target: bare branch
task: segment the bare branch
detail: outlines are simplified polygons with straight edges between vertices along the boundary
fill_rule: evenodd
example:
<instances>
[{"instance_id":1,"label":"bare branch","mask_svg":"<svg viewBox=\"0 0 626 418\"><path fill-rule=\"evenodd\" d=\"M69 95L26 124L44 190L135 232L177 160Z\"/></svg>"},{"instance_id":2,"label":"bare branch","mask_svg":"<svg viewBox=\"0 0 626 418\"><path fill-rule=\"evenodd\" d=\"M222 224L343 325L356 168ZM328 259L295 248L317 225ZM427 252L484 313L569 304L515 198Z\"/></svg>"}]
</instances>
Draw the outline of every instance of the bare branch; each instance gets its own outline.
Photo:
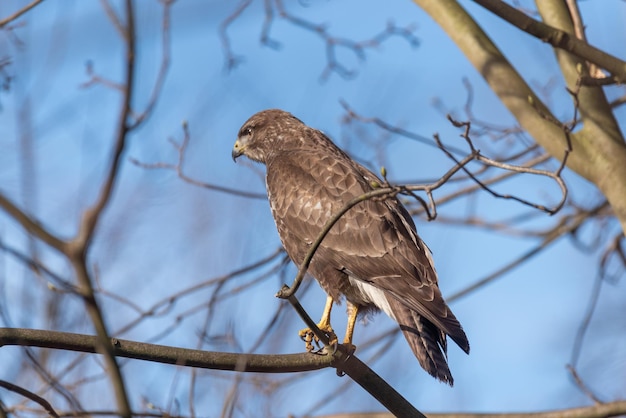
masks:
<instances>
[{"instance_id":1,"label":"bare branch","mask_svg":"<svg viewBox=\"0 0 626 418\"><path fill-rule=\"evenodd\" d=\"M473 0L477 3L523 31L545 42L550 43L553 47L565 50L579 57L595 64L611 73L611 78L617 83L622 83L626 82L626 62L623 61L601 50L594 47L582 40L577 39L566 32L550 26L532 18L504 2L499 0Z\"/></svg>"},{"instance_id":2,"label":"bare branch","mask_svg":"<svg viewBox=\"0 0 626 418\"><path fill-rule=\"evenodd\" d=\"M605 418L622 416L626 411L626 401L616 401L614 402L606 403L590 406L541 412L509 413L428 413L428 418ZM348 414L335 414L323 416L318 416L315 418L357 418L361 417L376 418L392 418L392 415L384 413L378 414Z\"/></svg>"},{"instance_id":3,"label":"bare branch","mask_svg":"<svg viewBox=\"0 0 626 418\"><path fill-rule=\"evenodd\" d=\"M34 0L29 4L16 12L12 15L0 20L0 29L1 29L5 26L11 22L15 20L39 4L43 2L43 0Z\"/></svg>"},{"instance_id":4,"label":"bare branch","mask_svg":"<svg viewBox=\"0 0 626 418\"><path fill-rule=\"evenodd\" d=\"M248 192L209 183L201 182L190 177L184 173L184 164L186 152L190 139L188 124L185 121L182 126L183 130L183 139L180 144L170 137L169 141L176 150L178 154L178 159L176 164L172 164L163 162L151 163L145 163L131 157L130 162L140 167L147 169L164 169L174 171L181 180L193 185L215 191L248 198L266 200L267 196L263 193Z\"/></svg>"},{"instance_id":5,"label":"bare branch","mask_svg":"<svg viewBox=\"0 0 626 418\"><path fill-rule=\"evenodd\" d=\"M610 102L610 104L611 108L616 108L624 104L626 104L626 96L622 96Z\"/></svg>"},{"instance_id":6,"label":"bare branch","mask_svg":"<svg viewBox=\"0 0 626 418\"><path fill-rule=\"evenodd\" d=\"M123 23L109 2L109 0L100 0L102 6L109 19L112 23L117 31L119 36L123 39L127 39L126 29Z\"/></svg>"},{"instance_id":7,"label":"bare branch","mask_svg":"<svg viewBox=\"0 0 626 418\"><path fill-rule=\"evenodd\" d=\"M435 145L466 172L468 176L482 188L493 196L498 198L514 200L525 205L544 211L552 215L561 209L567 199L567 187L561 176L572 148L568 128L559 123L564 132L566 146L563 151L563 158L558 169L553 172L533 168L527 164L525 166L509 164L483 156L474 146L470 137L471 122L458 122L448 115L448 119L454 126L464 128L464 132L461 136L466 142L471 152L467 157L471 157L485 166L498 168L515 173L523 173L543 176L553 179L561 189L561 199L552 209L544 205L534 203L514 195L498 193L476 177L476 175L465 168L466 163L460 164L460 161L453 154L467 154L462 150L455 147L444 146L441 142L438 135L434 135ZM424 137L394 126L377 118L365 118L360 116L352 110L346 102L342 101L341 103L348 113L348 118L355 118L367 123L372 123L390 132L413 139L429 145L433 145L431 141Z\"/></svg>"},{"instance_id":8,"label":"bare branch","mask_svg":"<svg viewBox=\"0 0 626 418\"><path fill-rule=\"evenodd\" d=\"M97 74L94 67L94 63L91 61L87 61L86 66L86 73L89 77L89 80L80 84L80 88L88 88L98 84L102 85L113 90L115 90L121 93L124 93L125 87L123 84L110 80L102 76Z\"/></svg>"},{"instance_id":9,"label":"bare branch","mask_svg":"<svg viewBox=\"0 0 626 418\"><path fill-rule=\"evenodd\" d=\"M54 291L78 293L78 289L74 285L51 270L46 265L35 259L30 258L29 256L6 244L0 239L0 249L11 255L28 267L51 278L55 284L49 283L48 286Z\"/></svg>"},{"instance_id":10,"label":"bare branch","mask_svg":"<svg viewBox=\"0 0 626 418\"><path fill-rule=\"evenodd\" d=\"M269 373L284 373L310 371L328 367L336 367L339 373L346 373L397 416L425 417L381 378L342 346L338 346L336 351L329 355L321 355L309 353L286 355L267 355L224 353L178 348L117 339L112 339L115 356L182 366L231 371ZM0 328L0 346L13 345L42 347L89 353L98 353L99 337L77 334L39 330L8 328ZM313 323L294 296L290 296L290 302L307 321Z\"/></svg>"},{"instance_id":11,"label":"bare branch","mask_svg":"<svg viewBox=\"0 0 626 418\"><path fill-rule=\"evenodd\" d=\"M0 386L6 389L16 393L27 398L36 403L40 405L47 411L50 416L59 418L60 417L48 401L34 393L27 390L23 388L6 381L0 379Z\"/></svg>"},{"instance_id":12,"label":"bare branch","mask_svg":"<svg viewBox=\"0 0 626 418\"><path fill-rule=\"evenodd\" d=\"M471 126L470 122L459 122L454 120L449 116L448 118L454 126L461 127L465 127L465 132L461 135L466 141L472 153L476 155L476 159L486 165L518 173L524 173L544 176L553 179L558 185L561 191L561 201L553 208L549 208L543 205L533 203L527 200L514 195L498 193L484 184L465 168L462 169L478 184L486 191L495 197L505 199L511 199L523 204L546 212L552 215L558 212L563 206L566 200L568 192L567 186L561 177L561 172L566 165L567 159L571 150L571 143L566 131L566 137L568 146L564 151L563 159L558 169L554 172L515 165L499 162L481 155L474 147L469 135ZM453 161L458 162L455 157L442 147L442 149Z\"/></svg>"},{"instance_id":13,"label":"bare branch","mask_svg":"<svg viewBox=\"0 0 626 418\"><path fill-rule=\"evenodd\" d=\"M332 357L309 353L270 355L228 353L214 352L143 343L113 338L111 342L115 356L120 357L181 366L209 369L266 373L285 373L310 371L328 367L335 361ZM10 328L0 328L0 346L14 345L49 348L87 353L99 353L99 337L80 334L41 330Z\"/></svg>"},{"instance_id":14,"label":"bare branch","mask_svg":"<svg viewBox=\"0 0 626 418\"><path fill-rule=\"evenodd\" d=\"M94 232L104 210L110 200L118 175L122 154L125 149L127 134L129 130L129 119L133 94L135 65L135 46L136 40L132 0L126 0L125 4L126 22L122 36L125 41L126 48L124 56L126 65L125 72L125 85L118 123L116 137L113 147L111 161L101 187L99 195L95 203L85 211L81 220L78 232L74 239L67 244L66 254L71 263L80 286L80 292L83 299L88 313L95 328L99 343L99 348L102 352L113 387L120 416L131 417L131 411L122 374L116 361L113 348L102 313L96 299L91 278L86 263L87 254ZM111 18L116 25L122 25L114 13ZM109 6L105 1L104 6Z\"/></svg>"},{"instance_id":15,"label":"bare branch","mask_svg":"<svg viewBox=\"0 0 626 418\"><path fill-rule=\"evenodd\" d=\"M603 212L609 208L608 202L604 201L599 205L587 211L580 211L576 214L564 216L554 228L552 228L545 233L542 242L511 262L502 267L480 280L460 291L448 297L447 301L453 301L462 297L466 296L500 277L505 273L512 270L540 252L556 241L559 238L568 233L572 233L591 217Z\"/></svg>"},{"instance_id":16,"label":"bare branch","mask_svg":"<svg viewBox=\"0 0 626 418\"><path fill-rule=\"evenodd\" d=\"M151 114L159 98L166 79L170 63L171 35L171 8L176 0L161 0L163 7L162 30L162 55L160 67L147 105L143 112L136 115L135 120L132 124L128 126L128 130L133 130L143 123Z\"/></svg>"},{"instance_id":17,"label":"bare branch","mask_svg":"<svg viewBox=\"0 0 626 418\"><path fill-rule=\"evenodd\" d=\"M568 364L567 368L570 372L575 382L577 387L587 396L597 404L603 404L600 400L584 383L582 379L579 375L575 367Z\"/></svg>"},{"instance_id":18,"label":"bare branch","mask_svg":"<svg viewBox=\"0 0 626 418\"><path fill-rule=\"evenodd\" d=\"M453 201L461 197L469 195L479 190L483 190L481 184L473 184L469 186L450 193L436 200L436 205L439 206ZM517 174L516 172L511 171L507 171L503 173L481 181L482 185L493 185L509 178ZM538 157L526 162L525 167L533 167L546 161L552 158L549 154L543 154ZM421 213L421 208L413 211L412 215Z\"/></svg>"},{"instance_id":19,"label":"bare branch","mask_svg":"<svg viewBox=\"0 0 626 418\"><path fill-rule=\"evenodd\" d=\"M252 2L252 0L242 0L234 12L223 21L219 28L219 33L223 48L226 55L226 66L227 70L233 70L238 64L242 62L243 58L235 55L232 50L231 44L227 32L228 27L239 17Z\"/></svg>"},{"instance_id":20,"label":"bare branch","mask_svg":"<svg viewBox=\"0 0 626 418\"><path fill-rule=\"evenodd\" d=\"M364 61L366 57L365 50L377 48L391 37L399 37L406 40L412 48L419 46L419 41L415 35L413 24L406 27L398 27L390 21L384 30L372 37L358 42L350 39L336 37L330 34L326 25L313 23L305 19L298 17L287 11L282 0L264 0L265 17L261 33L261 43L274 49L280 48L280 43L272 39L270 35L271 28L275 18L274 7L278 13L278 16L296 26L312 33L320 37L325 45L327 60L327 64L321 75L321 80L326 80L333 72L346 79L354 77L357 71L346 66L337 59L337 53L340 47L351 51L359 61ZM226 30L243 12L253 1L245 0L238 5L236 9L220 26L220 36L226 56L226 65L229 70L235 67L242 59L234 55L227 35Z\"/></svg>"},{"instance_id":21,"label":"bare branch","mask_svg":"<svg viewBox=\"0 0 626 418\"><path fill-rule=\"evenodd\" d=\"M622 271L626 266L626 257L620 243L624 240L624 236L621 232L612 240L603 253L601 258L599 271L590 294L586 311L578 328L572 349L570 362L567 366L578 388L587 396L592 400L597 403L601 402L598 396L594 394L592 390L585 385L577 371L578 364L587 332L590 326L591 320L596 310L600 296L601 289L604 283L612 278L609 274L607 267L610 256L616 254L621 263Z\"/></svg>"},{"instance_id":22,"label":"bare branch","mask_svg":"<svg viewBox=\"0 0 626 418\"><path fill-rule=\"evenodd\" d=\"M141 312L139 316L134 320L117 330L114 335L119 335L127 332L147 317L164 315L178 301L185 296L190 295L206 287L218 285L218 284L237 277L241 275L257 269L275 260L284 253L282 247L277 249L269 255L247 265L222 276L203 281L194 285L169 295L162 299L156 302L149 308Z\"/></svg>"},{"instance_id":23,"label":"bare branch","mask_svg":"<svg viewBox=\"0 0 626 418\"><path fill-rule=\"evenodd\" d=\"M42 225L38 221L33 219L16 206L13 202L1 193L0 194L0 207L14 219L28 232L34 235L53 248L61 252L65 252L67 244L63 241L51 233Z\"/></svg>"}]
</instances>

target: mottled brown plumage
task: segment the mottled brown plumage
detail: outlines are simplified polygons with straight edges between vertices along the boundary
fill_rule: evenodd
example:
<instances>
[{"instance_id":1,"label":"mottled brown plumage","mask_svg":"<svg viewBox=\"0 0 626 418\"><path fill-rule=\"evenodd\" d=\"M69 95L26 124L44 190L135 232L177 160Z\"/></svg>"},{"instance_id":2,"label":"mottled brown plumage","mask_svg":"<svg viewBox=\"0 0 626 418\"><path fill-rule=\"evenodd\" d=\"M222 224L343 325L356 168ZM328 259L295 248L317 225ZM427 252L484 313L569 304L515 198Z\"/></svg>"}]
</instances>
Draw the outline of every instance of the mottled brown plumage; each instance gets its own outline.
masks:
<instances>
[{"instance_id":1,"label":"mottled brown plumage","mask_svg":"<svg viewBox=\"0 0 626 418\"><path fill-rule=\"evenodd\" d=\"M336 302L343 296L361 312L381 309L397 322L422 367L433 376L451 385L453 381L446 360L446 334L465 351L469 353L469 343L461 326L442 298L429 250L416 233L414 222L406 210L395 197L384 200L368 200L353 207L332 228L315 254L308 271ZM242 126L233 150L233 158L244 155L267 166L266 182L269 201L282 243L291 259L299 266L326 222L352 199L374 189L376 182L381 183L375 174L354 161L321 132L309 127L287 112L273 109L256 113Z\"/></svg>"}]
</instances>

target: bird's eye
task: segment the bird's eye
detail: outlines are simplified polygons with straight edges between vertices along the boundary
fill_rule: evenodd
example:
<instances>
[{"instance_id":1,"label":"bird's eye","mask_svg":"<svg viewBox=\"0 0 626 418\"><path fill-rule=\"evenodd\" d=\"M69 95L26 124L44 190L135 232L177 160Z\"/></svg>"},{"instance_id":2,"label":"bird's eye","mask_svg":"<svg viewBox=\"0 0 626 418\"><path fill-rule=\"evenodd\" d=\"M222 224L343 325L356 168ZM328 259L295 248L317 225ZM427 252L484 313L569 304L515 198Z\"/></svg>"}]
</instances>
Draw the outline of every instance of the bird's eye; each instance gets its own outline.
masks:
<instances>
[{"instance_id":1,"label":"bird's eye","mask_svg":"<svg viewBox=\"0 0 626 418\"><path fill-rule=\"evenodd\" d=\"M249 127L245 129L245 134L247 135L251 135L252 133L252 129L253 128Z\"/></svg>"}]
</instances>

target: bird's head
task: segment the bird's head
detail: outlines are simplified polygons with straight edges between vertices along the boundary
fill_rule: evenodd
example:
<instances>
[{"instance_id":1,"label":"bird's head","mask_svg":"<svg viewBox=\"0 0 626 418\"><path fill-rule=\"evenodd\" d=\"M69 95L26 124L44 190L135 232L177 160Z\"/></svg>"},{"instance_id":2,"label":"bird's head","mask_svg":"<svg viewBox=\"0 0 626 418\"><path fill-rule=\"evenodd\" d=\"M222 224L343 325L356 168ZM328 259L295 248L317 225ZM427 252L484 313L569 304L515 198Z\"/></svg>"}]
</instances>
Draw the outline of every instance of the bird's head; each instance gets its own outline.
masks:
<instances>
[{"instance_id":1,"label":"bird's head","mask_svg":"<svg viewBox=\"0 0 626 418\"><path fill-rule=\"evenodd\" d=\"M232 157L234 161L243 154L252 160L266 164L270 158L280 150L289 149L289 141L296 141L302 138L302 128L306 129L305 124L289 113L278 109L269 109L257 113L248 119L240 129L232 151Z\"/></svg>"}]
</instances>

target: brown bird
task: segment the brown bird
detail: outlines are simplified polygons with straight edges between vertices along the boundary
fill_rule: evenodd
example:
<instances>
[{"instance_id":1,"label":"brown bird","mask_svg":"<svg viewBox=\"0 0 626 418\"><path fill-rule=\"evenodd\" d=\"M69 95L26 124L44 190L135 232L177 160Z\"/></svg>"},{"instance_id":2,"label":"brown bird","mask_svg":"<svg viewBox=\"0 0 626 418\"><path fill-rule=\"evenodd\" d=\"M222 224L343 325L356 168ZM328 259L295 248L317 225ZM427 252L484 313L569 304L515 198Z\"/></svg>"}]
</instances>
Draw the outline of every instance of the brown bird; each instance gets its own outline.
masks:
<instances>
[{"instance_id":1,"label":"brown bird","mask_svg":"<svg viewBox=\"0 0 626 418\"><path fill-rule=\"evenodd\" d=\"M398 323L419 363L429 374L450 385L454 382L447 363L447 334L464 352L469 353L469 342L460 324L445 302L440 291L430 251L418 235L412 218L397 198L391 197L382 200L367 200L351 208L330 230L315 253L308 270L329 296L319 327L334 336L329 318L332 305L343 297L347 300L349 318L344 343L352 347L352 336L357 315L382 310ZM284 248L294 263L299 266L327 221L353 199L377 188L383 183L375 174L353 160L320 131L309 127L288 112L272 109L259 112L246 121L240 130L232 152L233 160L242 155L266 165L266 184L270 206Z\"/></svg>"}]
</instances>

